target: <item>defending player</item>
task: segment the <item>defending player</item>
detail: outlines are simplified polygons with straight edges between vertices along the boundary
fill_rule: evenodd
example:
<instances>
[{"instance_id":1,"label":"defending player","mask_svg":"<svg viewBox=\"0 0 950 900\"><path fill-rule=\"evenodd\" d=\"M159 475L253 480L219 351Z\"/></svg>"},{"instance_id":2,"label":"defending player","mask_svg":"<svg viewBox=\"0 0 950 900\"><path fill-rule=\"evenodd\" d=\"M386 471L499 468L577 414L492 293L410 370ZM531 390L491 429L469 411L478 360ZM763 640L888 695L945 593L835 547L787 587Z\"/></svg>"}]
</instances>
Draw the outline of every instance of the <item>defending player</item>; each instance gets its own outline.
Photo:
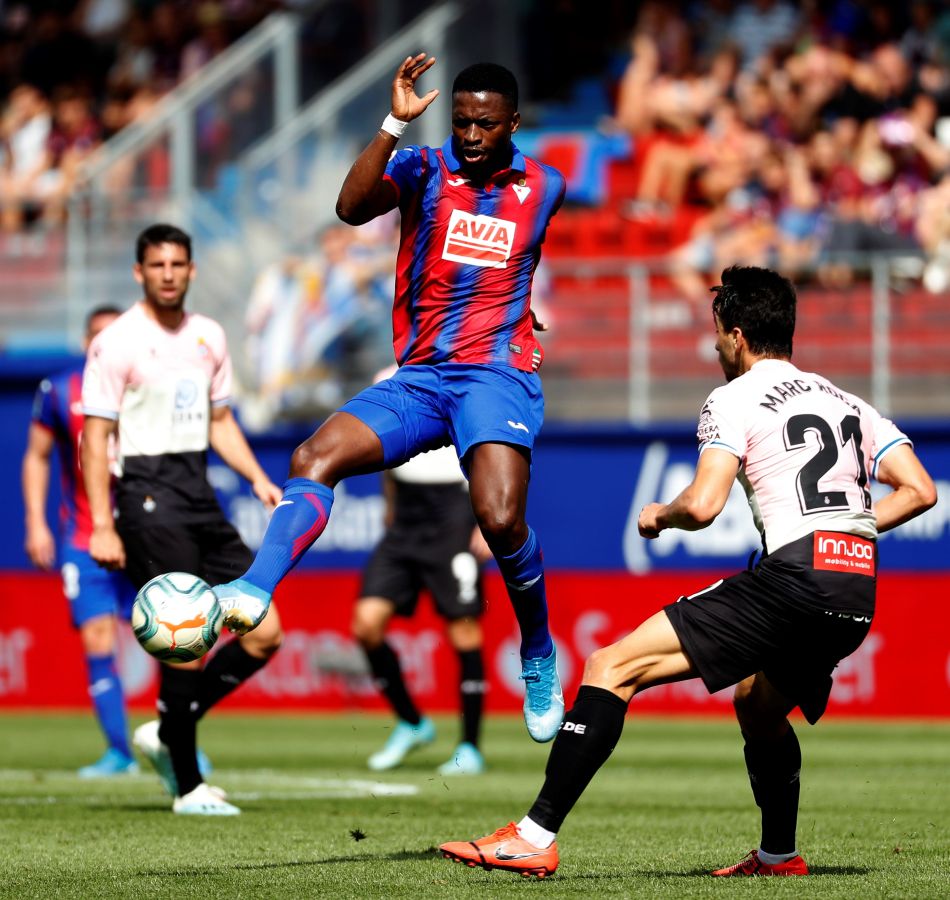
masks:
<instances>
[{"instance_id":1,"label":"defending player","mask_svg":"<svg viewBox=\"0 0 950 900\"><path fill-rule=\"evenodd\" d=\"M335 485L347 476L393 467L422 451L453 443L470 479L470 495L476 519L504 578L521 631L522 678L526 681L525 718L530 735L539 742L552 739L563 716L563 702L548 621L541 547L525 516L533 442L543 420L543 398L538 370L543 352L533 333L531 285L547 226L563 199L564 179L558 172L523 155L511 141L520 121L516 80L508 70L493 64L478 64L458 73L452 89L452 136L439 148L413 146L394 152L405 125L423 113L439 92L416 96L415 83L436 61L421 54L404 60L392 83L392 113L352 166L338 197L337 214L349 224L361 224L398 207L402 217L393 320L397 373L349 401L294 452L283 500L272 518L253 566L242 578L217 590L228 627L241 632L253 628L264 614L275 587L323 531L330 513Z\"/></svg>"},{"instance_id":2,"label":"defending player","mask_svg":"<svg viewBox=\"0 0 950 900\"><path fill-rule=\"evenodd\" d=\"M136 588L165 571L188 571L214 585L244 570L253 557L223 513L206 476L206 456L209 445L236 472L247 479L261 502L273 506L281 493L261 469L230 409L231 365L223 329L214 320L184 310L185 296L195 272L189 235L174 226L156 224L138 236L133 273L145 297L100 334L92 344L83 380L82 400L85 417L81 460L93 525L89 545L92 558L108 569L124 569ZM138 727L133 741L155 766L178 814L235 815L240 811L203 782L196 747L197 722L205 712L263 666L279 646L282 634L276 609L272 609L255 633L222 646L202 670L200 662L162 665L158 707L161 720ZM115 518L110 500L107 443L117 431L123 471L115 490Z\"/></svg>"},{"instance_id":3,"label":"defending player","mask_svg":"<svg viewBox=\"0 0 950 900\"><path fill-rule=\"evenodd\" d=\"M25 549L33 565L43 570L52 570L56 560L56 544L46 516L52 451L57 448L61 474L60 542L63 589L70 606L72 621L79 633L86 660L89 691L99 725L107 741L107 749L99 760L78 770L80 778L99 778L139 772L128 742L125 702L116 664L117 619L129 620L135 590L122 573L104 571L90 558L88 546L92 525L79 467L79 445L83 422L80 405L82 368L80 364L42 381L37 390L22 468L22 482L26 528ZM103 306L88 313L83 349L87 349L94 337L122 313L118 308Z\"/></svg>"},{"instance_id":4,"label":"defending player","mask_svg":"<svg viewBox=\"0 0 950 900\"><path fill-rule=\"evenodd\" d=\"M485 684L480 618L484 605L480 564L491 555L474 521L465 482L454 449L447 447L420 454L384 476L387 528L364 572L361 594L354 611L352 633L363 648L376 683L399 718L384 747L368 759L369 768L379 771L397 767L411 750L435 740L434 724L420 713L405 685L398 655L386 639L386 630L393 615L412 616L422 588L429 589L439 613L446 621L446 634L458 658L462 728L461 741L448 761L437 769L441 775L478 774L484 771L484 760L478 748Z\"/></svg>"},{"instance_id":5,"label":"defending player","mask_svg":"<svg viewBox=\"0 0 950 900\"><path fill-rule=\"evenodd\" d=\"M876 537L934 506L936 489L905 435L860 398L842 391L818 374L803 372L790 363L797 297L790 282L768 269L734 267L725 271L712 305L719 358L728 383L712 392L703 408L698 427L700 454L693 482L669 504L649 503L639 514L639 534L651 540L668 528L695 530L708 526L723 509L736 477L744 487L763 540L764 555L757 565L665 607L620 642L595 652L587 661L582 685L550 752L544 785L526 817L478 841L442 844L444 856L470 864L542 876L553 873L559 861L555 836L568 813L619 740L629 702L635 694L652 686L699 677L711 693L735 684L735 710L745 742L745 758L762 825L761 844L739 863L712 873L719 876L808 874L796 844L801 752L788 715L797 705L811 725L824 713L836 663L856 650L869 630L874 610L877 563ZM867 481L871 476L893 489L873 505Z\"/></svg>"}]
</instances>

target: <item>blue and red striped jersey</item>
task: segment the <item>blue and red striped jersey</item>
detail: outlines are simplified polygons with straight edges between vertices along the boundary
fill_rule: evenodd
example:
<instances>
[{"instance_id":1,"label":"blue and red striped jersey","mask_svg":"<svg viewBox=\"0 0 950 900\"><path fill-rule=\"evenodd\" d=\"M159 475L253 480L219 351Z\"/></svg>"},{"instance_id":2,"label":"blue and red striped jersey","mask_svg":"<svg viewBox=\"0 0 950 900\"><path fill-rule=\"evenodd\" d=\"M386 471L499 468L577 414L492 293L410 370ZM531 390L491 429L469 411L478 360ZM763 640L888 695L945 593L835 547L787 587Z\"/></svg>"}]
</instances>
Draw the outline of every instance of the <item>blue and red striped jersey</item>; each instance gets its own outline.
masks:
<instances>
[{"instance_id":1,"label":"blue and red striped jersey","mask_svg":"<svg viewBox=\"0 0 950 900\"><path fill-rule=\"evenodd\" d=\"M80 469L79 449L84 417L82 413L81 393L83 366L77 366L42 381L35 395L31 420L52 433L59 456L61 476L61 499L60 516L63 539L78 549L87 549L92 527L90 511Z\"/></svg>"},{"instance_id":2,"label":"blue and red striped jersey","mask_svg":"<svg viewBox=\"0 0 950 900\"><path fill-rule=\"evenodd\" d=\"M481 186L471 184L462 172L449 138L441 148L411 146L394 153L383 176L396 186L402 218L393 313L394 351L398 364L485 363L509 365L528 372L538 369L544 353L532 330L530 312L532 280L548 224L564 198L565 180L558 171L523 155L514 145L511 164Z\"/></svg>"}]
</instances>

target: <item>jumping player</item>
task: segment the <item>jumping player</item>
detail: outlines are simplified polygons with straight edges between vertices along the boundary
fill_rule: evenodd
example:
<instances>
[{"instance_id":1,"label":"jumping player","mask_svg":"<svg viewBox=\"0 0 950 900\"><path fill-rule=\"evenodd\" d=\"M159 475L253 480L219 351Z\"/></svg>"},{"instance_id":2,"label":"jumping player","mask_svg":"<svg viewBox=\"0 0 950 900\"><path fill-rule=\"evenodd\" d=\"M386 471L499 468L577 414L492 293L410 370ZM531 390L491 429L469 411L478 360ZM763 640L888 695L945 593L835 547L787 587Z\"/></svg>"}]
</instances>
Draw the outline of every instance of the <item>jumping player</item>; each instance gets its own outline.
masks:
<instances>
[{"instance_id":1,"label":"jumping player","mask_svg":"<svg viewBox=\"0 0 950 900\"><path fill-rule=\"evenodd\" d=\"M670 504L650 503L639 514L639 532L650 540L668 528L695 530L708 526L723 509L736 477L743 484L763 540L764 555L757 565L667 606L618 643L594 652L587 662L582 685L552 748L541 793L525 817L478 841L442 844L444 856L469 864L545 877L559 864L555 833L618 741L629 701L639 692L655 685L699 677L711 693L735 684L735 710L745 742L745 759L762 826L760 845L737 864L712 872L716 876L806 875L809 871L796 845L801 751L787 714L798 705L809 724L816 723L825 710L836 664L859 647L870 627L874 610L877 564L876 537L932 507L937 500L933 482L917 458L907 436L860 398L842 391L820 375L798 370L791 362L797 296L790 282L768 269L735 267L725 270L712 305L719 358L728 383L712 392L701 412L698 430L700 455L693 481ZM873 505L869 488L871 476L893 489Z\"/></svg>"},{"instance_id":2,"label":"jumping player","mask_svg":"<svg viewBox=\"0 0 950 900\"><path fill-rule=\"evenodd\" d=\"M77 771L81 778L100 778L139 772L128 742L127 720L123 691L116 664L117 619L129 620L135 590L122 573L104 571L91 559L88 548L92 524L79 466L79 446L83 423L81 403L82 364L43 380L36 393L22 472L26 532L25 549L33 565L43 570L52 570L56 560L56 544L46 516L52 452L57 449L61 475L60 543L63 589L70 606L72 622L78 631L86 659L89 692L99 724L108 746L101 758ZM117 307L102 306L87 315L84 351L98 334L122 313Z\"/></svg>"},{"instance_id":3,"label":"jumping player","mask_svg":"<svg viewBox=\"0 0 950 900\"><path fill-rule=\"evenodd\" d=\"M507 68L482 63L459 72L452 89L452 136L439 148L413 146L394 152L406 124L421 115L439 93L415 94L416 82L436 61L421 54L404 60L392 83L392 112L352 166L339 194L336 213L346 222L359 225L398 207L402 217L393 318L395 356L400 368L392 378L368 388L330 417L293 455L283 500L272 518L253 566L238 580L217 590L228 628L238 631L251 630L265 613L275 587L323 531L331 509L334 485L347 476L394 467L419 452L453 443L469 477L471 501L477 521L504 578L521 631L522 678L526 681L525 718L529 733L537 742L553 739L563 715L563 702L548 621L541 547L525 516L532 447L543 420L543 397L538 372L543 352L532 331L531 285L547 226L563 199L564 179L558 172L523 155L511 141L519 125L517 82Z\"/></svg>"},{"instance_id":4,"label":"jumping player","mask_svg":"<svg viewBox=\"0 0 950 900\"><path fill-rule=\"evenodd\" d=\"M437 769L441 775L472 775L484 772L484 761L478 746L485 686L480 617L484 607L480 564L491 555L474 520L465 482L454 448L446 447L423 453L384 475L384 492L387 502L387 529L364 571L361 595L355 606L352 631L365 653L376 683L399 719L383 748L370 757L368 764L374 772L397 767L409 752L434 740L436 731L431 720L421 714L406 687L398 655L386 638L386 630L393 616L411 616L423 588L429 589L438 612L446 622L446 635L458 658L462 735L452 757Z\"/></svg>"},{"instance_id":5,"label":"jumping player","mask_svg":"<svg viewBox=\"0 0 950 900\"><path fill-rule=\"evenodd\" d=\"M91 347L83 381L82 400L85 417L81 462L93 525L89 545L92 558L108 569L124 569L137 589L154 576L170 571L193 572L213 585L237 575L251 562L251 553L225 517L208 482L206 454L210 445L231 469L248 479L257 498L273 507L281 493L260 467L230 409L231 363L222 327L211 318L184 311L185 296L195 272L189 235L174 226L157 224L145 229L138 238L133 273L145 296L97 337ZM279 647L282 634L275 607L254 634L223 645L202 670L202 662L162 665L158 707L161 719L138 727L133 741L154 765L179 815L236 815L240 810L223 799L222 792L203 783L196 746L197 722L206 711L260 669ZM115 518L110 500L107 443L118 432L122 472L115 489Z\"/></svg>"}]
</instances>

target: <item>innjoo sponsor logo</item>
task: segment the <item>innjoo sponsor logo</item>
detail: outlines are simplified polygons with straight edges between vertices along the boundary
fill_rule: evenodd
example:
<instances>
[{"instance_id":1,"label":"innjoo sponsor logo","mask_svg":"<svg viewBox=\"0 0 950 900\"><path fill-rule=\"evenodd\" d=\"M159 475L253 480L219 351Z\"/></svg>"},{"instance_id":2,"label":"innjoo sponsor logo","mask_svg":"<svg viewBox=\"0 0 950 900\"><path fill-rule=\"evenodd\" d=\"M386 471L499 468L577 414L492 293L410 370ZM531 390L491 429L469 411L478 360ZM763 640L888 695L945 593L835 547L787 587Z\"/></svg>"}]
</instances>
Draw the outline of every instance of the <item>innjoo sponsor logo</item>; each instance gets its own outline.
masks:
<instances>
[{"instance_id":1,"label":"innjoo sponsor logo","mask_svg":"<svg viewBox=\"0 0 950 900\"><path fill-rule=\"evenodd\" d=\"M872 576L875 572L876 552L874 542L858 536L838 533L820 532L814 533L814 567L817 569L858 573Z\"/></svg>"},{"instance_id":2,"label":"innjoo sponsor logo","mask_svg":"<svg viewBox=\"0 0 950 900\"><path fill-rule=\"evenodd\" d=\"M475 215L459 210L452 210L445 244L443 250L443 259L482 267L505 268L512 249L516 226L514 222L483 215Z\"/></svg>"}]
</instances>

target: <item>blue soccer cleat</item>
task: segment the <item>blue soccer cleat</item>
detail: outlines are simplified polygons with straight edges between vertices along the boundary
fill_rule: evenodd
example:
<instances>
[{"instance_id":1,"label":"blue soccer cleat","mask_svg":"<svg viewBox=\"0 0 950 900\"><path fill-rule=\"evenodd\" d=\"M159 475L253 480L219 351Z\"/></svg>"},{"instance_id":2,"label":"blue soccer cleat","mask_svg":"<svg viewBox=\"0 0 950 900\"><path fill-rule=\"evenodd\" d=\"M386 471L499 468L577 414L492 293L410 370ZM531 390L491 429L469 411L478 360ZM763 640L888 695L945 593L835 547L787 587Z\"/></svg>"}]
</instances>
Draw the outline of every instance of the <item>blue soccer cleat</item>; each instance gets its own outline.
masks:
<instances>
[{"instance_id":1,"label":"blue soccer cleat","mask_svg":"<svg viewBox=\"0 0 950 900\"><path fill-rule=\"evenodd\" d=\"M482 754L471 742L461 742L453 753L450 759L438 767L437 772L441 775L445 776L482 774L485 770L485 764Z\"/></svg>"},{"instance_id":2,"label":"blue soccer cleat","mask_svg":"<svg viewBox=\"0 0 950 900\"><path fill-rule=\"evenodd\" d=\"M368 759L368 767L374 771L383 771L397 767L412 750L430 743L435 739L435 728L430 719L423 717L417 725L400 720L395 727L383 748Z\"/></svg>"},{"instance_id":3,"label":"blue soccer cleat","mask_svg":"<svg viewBox=\"0 0 950 900\"><path fill-rule=\"evenodd\" d=\"M126 775L134 775L139 773L139 766L135 760L116 749L110 747L96 762L82 767L77 772L78 777L84 779L96 779L109 778Z\"/></svg>"},{"instance_id":4,"label":"blue soccer cleat","mask_svg":"<svg viewBox=\"0 0 950 900\"><path fill-rule=\"evenodd\" d=\"M271 595L241 578L231 582L213 587L212 589L218 601L223 615L222 625L235 634L243 635L257 627L266 615L271 601Z\"/></svg>"},{"instance_id":5,"label":"blue soccer cleat","mask_svg":"<svg viewBox=\"0 0 950 900\"><path fill-rule=\"evenodd\" d=\"M555 737L563 719L565 706L556 664L556 650L552 649L551 653L548 657L527 659L522 658L522 673L520 677L525 683L526 691L523 709L525 722L530 736L537 742L541 743L550 741Z\"/></svg>"}]
</instances>

